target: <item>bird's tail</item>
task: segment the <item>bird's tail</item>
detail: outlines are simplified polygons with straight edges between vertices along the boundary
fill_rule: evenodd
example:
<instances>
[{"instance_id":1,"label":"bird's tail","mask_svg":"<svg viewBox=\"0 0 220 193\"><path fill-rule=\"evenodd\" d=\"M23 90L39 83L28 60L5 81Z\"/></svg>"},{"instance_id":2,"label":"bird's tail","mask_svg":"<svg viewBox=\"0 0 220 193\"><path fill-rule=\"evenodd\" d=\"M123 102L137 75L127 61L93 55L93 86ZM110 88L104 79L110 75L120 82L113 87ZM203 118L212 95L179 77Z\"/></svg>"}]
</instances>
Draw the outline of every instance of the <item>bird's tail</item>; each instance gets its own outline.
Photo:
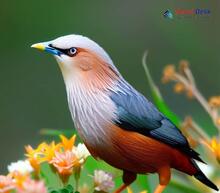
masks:
<instances>
[{"instance_id":1,"label":"bird's tail","mask_svg":"<svg viewBox=\"0 0 220 193\"><path fill-rule=\"evenodd\" d=\"M196 167L197 171L194 175L195 178L207 186L217 191L219 191L218 187L211 181L210 181L200 169L197 165L193 159L192 161L194 166Z\"/></svg>"},{"instance_id":2,"label":"bird's tail","mask_svg":"<svg viewBox=\"0 0 220 193\"><path fill-rule=\"evenodd\" d=\"M202 171L201 170L197 172L194 176L195 178L204 184L213 189L217 191L219 191L218 187L206 177Z\"/></svg>"}]
</instances>

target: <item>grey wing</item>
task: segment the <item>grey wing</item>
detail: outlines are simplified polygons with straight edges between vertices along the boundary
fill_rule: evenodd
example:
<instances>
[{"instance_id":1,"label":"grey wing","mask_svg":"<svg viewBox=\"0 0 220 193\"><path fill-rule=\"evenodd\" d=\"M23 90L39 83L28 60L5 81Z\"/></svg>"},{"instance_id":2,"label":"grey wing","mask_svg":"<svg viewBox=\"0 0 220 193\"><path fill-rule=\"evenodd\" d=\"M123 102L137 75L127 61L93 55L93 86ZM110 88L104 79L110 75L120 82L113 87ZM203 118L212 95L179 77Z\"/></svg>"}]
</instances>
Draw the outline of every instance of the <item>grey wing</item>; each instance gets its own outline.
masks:
<instances>
[{"instance_id":1,"label":"grey wing","mask_svg":"<svg viewBox=\"0 0 220 193\"><path fill-rule=\"evenodd\" d=\"M141 94L135 90L130 86L125 91L121 92L111 92L111 98L117 107L117 119L113 121L119 126L125 130L134 131L146 136L151 137L162 142L178 149L187 154L191 157L195 159L203 162L199 157L198 153L191 149L187 140L180 130L164 115L160 112L158 110L154 105Z\"/></svg>"}]
</instances>

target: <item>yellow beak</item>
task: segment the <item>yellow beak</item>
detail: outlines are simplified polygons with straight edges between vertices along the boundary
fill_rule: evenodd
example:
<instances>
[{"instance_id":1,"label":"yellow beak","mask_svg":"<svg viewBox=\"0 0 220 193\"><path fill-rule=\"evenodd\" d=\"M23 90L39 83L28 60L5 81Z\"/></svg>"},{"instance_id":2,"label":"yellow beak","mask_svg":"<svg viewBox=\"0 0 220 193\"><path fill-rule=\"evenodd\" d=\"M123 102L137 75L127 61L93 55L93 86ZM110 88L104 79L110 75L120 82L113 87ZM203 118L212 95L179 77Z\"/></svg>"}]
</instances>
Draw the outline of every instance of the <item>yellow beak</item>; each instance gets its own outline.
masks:
<instances>
[{"instance_id":1,"label":"yellow beak","mask_svg":"<svg viewBox=\"0 0 220 193\"><path fill-rule=\"evenodd\" d=\"M43 51L47 48L46 47L43 43L37 43L32 45L31 44L31 48L35 48L39 50Z\"/></svg>"},{"instance_id":2,"label":"yellow beak","mask_svg":"<svg viewBox=\"0 0 220 193\"><path fill-rule=\"evenodd\" d=\"M32 45L31 48L35 48L39 50L44 51L53 55L61 56L59 55L63 54L58 50L54 48L50 45L50 42L43 42L41 43L37 43Z\"/></svg>"}]
</instances>

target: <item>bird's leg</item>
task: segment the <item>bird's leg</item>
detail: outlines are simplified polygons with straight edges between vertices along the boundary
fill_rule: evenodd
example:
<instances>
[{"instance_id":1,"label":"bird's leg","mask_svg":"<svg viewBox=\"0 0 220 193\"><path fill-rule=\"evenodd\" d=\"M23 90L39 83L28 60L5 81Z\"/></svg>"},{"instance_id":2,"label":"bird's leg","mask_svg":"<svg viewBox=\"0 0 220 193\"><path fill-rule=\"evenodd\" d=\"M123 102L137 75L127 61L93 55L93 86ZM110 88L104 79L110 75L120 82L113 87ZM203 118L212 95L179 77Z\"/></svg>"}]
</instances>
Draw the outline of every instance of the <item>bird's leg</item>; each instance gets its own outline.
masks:
<instances>
[{"instance_id":1,"label":"bird's leg","mask_svg":"<svg viewBox=\"0 0 220 193\"><path fill-rule=\"evenodd\" d=\"M162 167L164 168L160 168L159 171L158 170L160 184L159 184L154 192L155 193L162 193L165 188L169 182L171 177L171 174L170 167Z\"/></svg>"},{"instance_id":2,"label":"bird's leg","mask_svg":"<svg viewBox=\"0 0 220 193\"><path fill-rule=\"evenodd\" d=\"M114 193L120 193L133 182L136 180L137 175L134 173L126 171L124 171L123 174L123 180L124 184L116 190L115 189Z\"/></svg>"},{"instance_id":3,"label":"bird's leg","mask_svg":"<svg viewBox=\"0 0 220 193\"><path fill-rule=\"evenodd\" d=\"M167 185L161 185L159 184L154 192L155 193L162 193L166 186Z\"/></svg>"}]
</instances>

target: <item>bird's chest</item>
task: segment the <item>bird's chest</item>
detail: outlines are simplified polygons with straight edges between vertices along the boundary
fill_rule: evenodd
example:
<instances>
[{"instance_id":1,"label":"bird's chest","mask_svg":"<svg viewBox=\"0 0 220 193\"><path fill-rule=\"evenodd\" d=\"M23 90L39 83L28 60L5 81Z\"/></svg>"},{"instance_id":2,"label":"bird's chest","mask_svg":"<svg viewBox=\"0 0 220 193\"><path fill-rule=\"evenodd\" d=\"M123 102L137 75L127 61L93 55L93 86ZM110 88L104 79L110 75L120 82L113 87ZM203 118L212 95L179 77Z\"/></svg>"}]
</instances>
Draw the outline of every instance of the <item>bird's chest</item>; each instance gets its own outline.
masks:
<instances>
[{"instance_id":1,"label":"bird's chest","mask_svg":"<svg viewBox=\"0 0 220 193\"><path fill-rule=\"evenodd\" d=\"M109 143L109 129L108 125L112 124L112 120L114 120L116 115L115 113L116 109L115 105L111 100L107 93L99 92L101 91L93 92L87 90L75 89L75 93L73 89L68 91L68 100L69 106L73 120L78 131L81 137L86 144L92 147L102 146Z\"/></svg>"}]
</instances>

